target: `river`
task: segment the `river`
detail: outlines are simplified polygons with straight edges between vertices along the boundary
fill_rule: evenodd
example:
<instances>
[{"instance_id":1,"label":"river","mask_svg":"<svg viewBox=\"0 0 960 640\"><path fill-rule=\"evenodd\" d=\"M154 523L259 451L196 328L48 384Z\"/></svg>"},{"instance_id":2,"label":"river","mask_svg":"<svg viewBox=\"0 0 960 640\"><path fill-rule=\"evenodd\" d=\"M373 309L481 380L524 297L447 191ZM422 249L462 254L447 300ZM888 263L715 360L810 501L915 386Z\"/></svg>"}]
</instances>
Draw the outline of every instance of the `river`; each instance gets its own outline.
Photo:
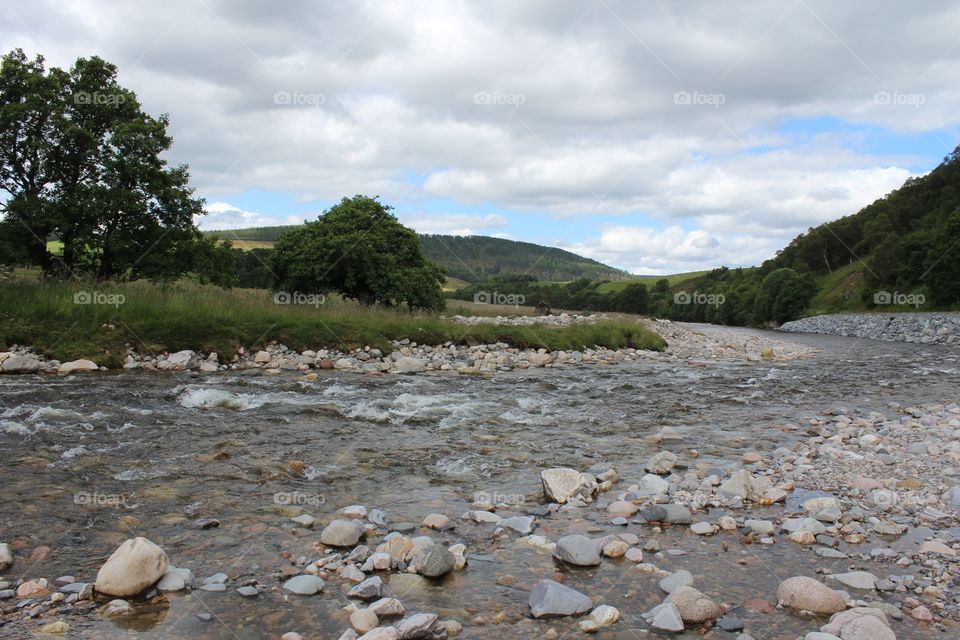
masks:
<instances>
[{"instance_id":1,"label":"river","mask_svg":"<svg viewBox=\"0 0 960 640\"><path fill-rule=\"evenodd\" d=\"M791 362L690 362L654 360L616 365L505 372L489 379L434 375L372 377L324 370L313 382L296 373L272 377L223 373L204 375L122 372L62 377L0 376L0 465L4 498L0 542L18 542L23 554L40 545L51 547L47 557L31 561L21 557L4 578L73 576L91 583L100 565L123 539L142 534L163 547L174 566L191 568L197 580L221 571L232 576L226 592L175 593L135 602L137 615L110 619L91 611L66 614L72 638L272 638L294 629L308 638L337 638L348 627L344 581L331 577L323 594L311 597L286 596L278 589L247 600L233 590L252 578L272 588L297 571L297 558L316 559L319 534L289 522L302 509L325 522L341 507L356 504L382 509L391 522L419 522L431 512L447 514L457 525L454 530L416 533L468 545L469 565L439 581L383 576L409 611L431 611L464 624L462 638L541 638L548 628L571 637L582 635L573 619L532 620L527 613L527 593L535 581L562 572L568 584L621 611L622 621L595 636L606 640L650 636L641 615L662 600L655 577L643 574L622 558L586 570L561 567L549 556L514 543L516 533L493 537L494 526L458 520L479 494L515 504L515 513L543 513L539 471L549 467L615 467L624 487L642 477L644 461L661 448L700 454L696 460L729 472L746 450L768 452L803 438L803 432L777 428L836 407L887 412L889 402L909 404L956 400L960 382L960 349L797 334L775 337L820 349L816 358ZM669 571L687 568L696 576L696 587L718 600L742 605L753 598L774 601L779 580L827 566L846 571L844 561L829 561L795 545L749 546L696 537L680 526L653 533L647 525L630 524L626 530L680 553L648 554L647 561ZM553 539L573 531L598 536L625 531L606 523L602 510L565 511L540 519L535 533ZM755 638L793 637L816 628L814 623L783 612L765 613L741 607L737 613ZM37 622L19 622L11 601L0 603L3 637L27 637ZM649 439L665 425L677 428L684 440L659 446ZM898 638L944 637L911 625L897 628Z\"/></svg>"}]
</instances>

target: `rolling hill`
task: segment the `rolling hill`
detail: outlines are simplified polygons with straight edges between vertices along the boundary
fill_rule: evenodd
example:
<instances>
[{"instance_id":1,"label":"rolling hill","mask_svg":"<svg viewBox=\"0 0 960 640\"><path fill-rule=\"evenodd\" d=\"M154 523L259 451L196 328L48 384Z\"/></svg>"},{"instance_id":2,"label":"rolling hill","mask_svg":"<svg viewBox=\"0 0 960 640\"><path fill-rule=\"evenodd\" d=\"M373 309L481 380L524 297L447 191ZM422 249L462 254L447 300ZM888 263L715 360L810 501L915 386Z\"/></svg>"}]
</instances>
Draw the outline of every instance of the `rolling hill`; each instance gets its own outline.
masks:
<instances>
[{"instance_id":1,"label":"rolling hill","mask_svg":"<svg viewBox=\"0 0 960 640\"><path fill-rule=\"evenodd\" d=\"M539 280L555 282L573 281L580 278L618 280L631 277L628 273L564 250L525 242L481 236L420 235L421 245L426 256L440 267L449 278L473 283L502 274L532 275ZM211 235L231 240L240 249L269 248L281 233L294 228L292 225L206 232Z\"/></svg>"}]
</instances>

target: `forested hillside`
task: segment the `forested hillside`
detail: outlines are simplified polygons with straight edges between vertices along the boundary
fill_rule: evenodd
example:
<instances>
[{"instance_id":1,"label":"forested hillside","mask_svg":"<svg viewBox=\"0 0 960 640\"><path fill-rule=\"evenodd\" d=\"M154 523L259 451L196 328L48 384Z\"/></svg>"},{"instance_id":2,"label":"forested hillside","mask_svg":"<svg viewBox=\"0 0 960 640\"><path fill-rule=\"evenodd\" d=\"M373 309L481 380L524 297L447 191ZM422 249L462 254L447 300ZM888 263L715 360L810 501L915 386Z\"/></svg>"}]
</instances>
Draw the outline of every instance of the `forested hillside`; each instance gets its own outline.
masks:
<instances>
[{"instance_id":1,"label":"forested hillside","mask_svg":"<svg viewBox=\"0 0 960 640\"><path fill-rule=\"evenodd\" d=\"M530 275L539 280L558 282L575 280L581 278L615 280L630 277L627 273L595 261L564 250L535 244L485 236L420 235L421 246L428 259L440 266L446 275L473 283L502 274ZM231 240L240 245L246 242L272 243L283 233L297 226L273 226L208 232L212 235Z\"/></svg>"}]
</instances>

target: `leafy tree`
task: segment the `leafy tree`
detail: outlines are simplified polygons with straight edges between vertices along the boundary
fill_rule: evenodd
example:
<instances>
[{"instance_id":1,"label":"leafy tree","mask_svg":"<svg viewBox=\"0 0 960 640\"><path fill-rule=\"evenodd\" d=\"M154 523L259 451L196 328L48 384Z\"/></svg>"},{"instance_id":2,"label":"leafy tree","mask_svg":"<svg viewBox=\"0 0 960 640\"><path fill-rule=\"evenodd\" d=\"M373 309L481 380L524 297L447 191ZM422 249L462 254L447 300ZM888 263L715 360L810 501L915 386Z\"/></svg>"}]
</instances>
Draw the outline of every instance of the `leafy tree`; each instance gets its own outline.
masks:
<instances>
[{"instance_id":1,"label":"leafy tree","mask_svg":"<svg viewBox=\"0 0 960 640\"><path fill-rule=\"evenodd\" d=\"M275 275L274 288L307 293L323 293L336 292L365 304L380 304L391 306L405 304L414 309L441 310L446 305L442 289L443 275L437 267L424 258L416 233L401 224L390 212L392 208L379 202L377 198L358 195L352 198L345 198L314 221L282 234L278 239L271 257L271 266Z\"/></svg>"},{"instance_id":2,"label":"leafy tree","mask_svg":"<svg viewBox=\"0 0 960 640\"><path fill-rule=\"evenodd\" d=\"M783 268L772 271L763 278L755 302L755 315L754 319L758 324L770 321L781 323L800 317L811 301L816 293L816 286L810 277L802 275L790 268Z\"/></svg>"},{"instance_id":3,"label":"leafy tree","mask_svg":"<svg viewBox=\"0 0 960 640\"><path fill-rule=\"evenodd\" d=\"M647 288L642 282L634 282L626 285L621 291L616 294L614 302L617 311L636 314L644 314L648 312L649 308L649 302Z\"/></svg>"},{"instance_id":4,"label":"leafy tree","mask_svg":"<svg viewBox=\"0 0 960 640\"><path fill-rule=\"evenodd\" d=\"M119 85L115 66L97 57L78 59L68 72L54 67L46 72L42 56L29 61L22 50L14 50L0 60L0 188L8 194L1 231L5 243L23 243L30 261L48 272L60 271L62 275L84 273L101 278L175 278L208 267L220 270L200 276L207 281L225 280L226 260L218 259L215 247L202 239L193 218L203 213L203 200L193 196L187 166L171 166L160 156L172 146L166 115L155 118L143 112L135 94ZM55 260L46 243L53 234L63 243L62 257Z\"/></svg>"}]
</instances>

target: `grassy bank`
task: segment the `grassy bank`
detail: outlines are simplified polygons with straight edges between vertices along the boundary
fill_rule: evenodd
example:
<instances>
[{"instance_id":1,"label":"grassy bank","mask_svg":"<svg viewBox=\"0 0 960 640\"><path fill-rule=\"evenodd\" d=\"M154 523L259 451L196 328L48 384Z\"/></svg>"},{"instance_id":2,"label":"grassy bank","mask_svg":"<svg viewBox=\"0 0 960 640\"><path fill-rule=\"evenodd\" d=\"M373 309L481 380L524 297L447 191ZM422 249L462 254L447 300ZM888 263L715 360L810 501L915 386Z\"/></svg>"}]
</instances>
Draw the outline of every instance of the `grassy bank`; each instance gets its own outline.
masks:
<instances>
[{"instance_id":1,"label":"grassy bank","mask_svg":"<svg viewBox=\"0 0 960 640\"><path fill-rule=\"evenodd\" d=\"M273 294L262 290L229 290L185 284L161 286L146 283L116 284L87 284L43 281L22 277L0 283L0 349L16 344L32 346L35 352L62 360L88 358L107 366L119 366L125 356L127 342L143 354L179 350L216 351L229 356L237 347L258 348L274 339L299 350L326 348L345 349L368 345L391 351L390 340L407 338L422 344L477 344L503 342L519 347L573 350L596 346L613 348L628 347L659 350L665 346L663 340L633 320L621 319L561 328L493 326L464 326L433 315L422 315L377 308L368 308L331 298L320 304L275 304Z\"/></svg>"}]
</instances>

